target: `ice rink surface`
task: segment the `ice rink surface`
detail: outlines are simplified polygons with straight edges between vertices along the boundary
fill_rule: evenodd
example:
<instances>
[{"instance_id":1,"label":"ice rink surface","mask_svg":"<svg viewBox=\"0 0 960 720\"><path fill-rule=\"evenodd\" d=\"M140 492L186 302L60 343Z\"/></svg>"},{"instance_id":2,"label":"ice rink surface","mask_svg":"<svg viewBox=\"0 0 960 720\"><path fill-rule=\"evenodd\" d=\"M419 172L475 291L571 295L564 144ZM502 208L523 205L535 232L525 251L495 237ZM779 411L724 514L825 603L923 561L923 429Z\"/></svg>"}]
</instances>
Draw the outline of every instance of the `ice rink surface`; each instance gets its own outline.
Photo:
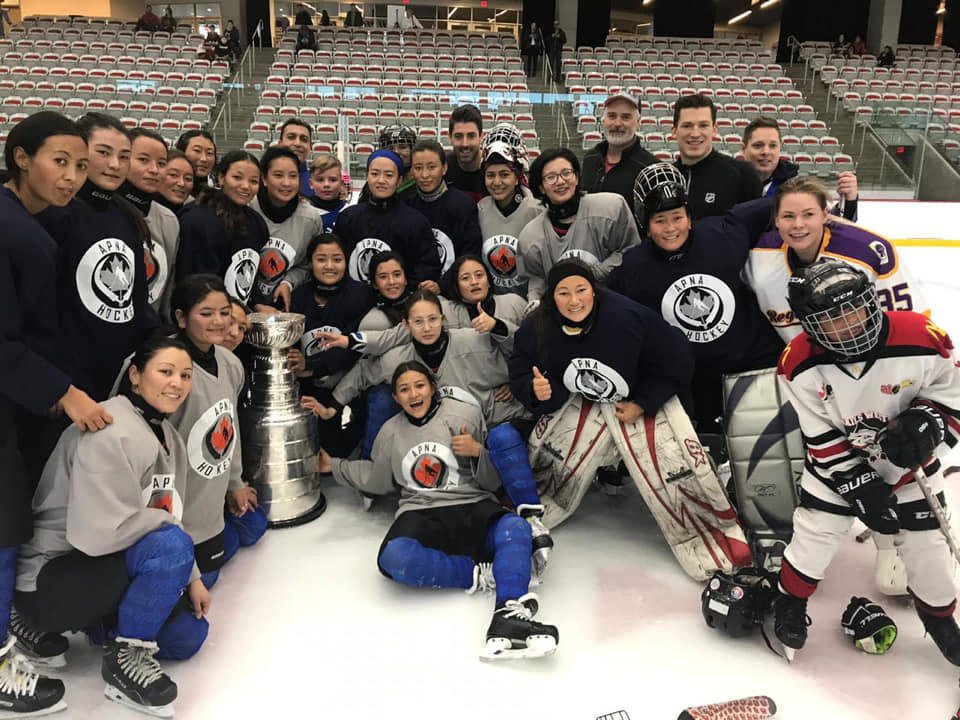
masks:
<instances>
[{"instance_id":1,"label":"ice rink surface","mask_svg":"<svg viewBox=\"0 0 960 720\"><path fill-rule=\"evenodd\" d=\"M328 486L328 512L309 525L269 532L258 546L238 552L213 590L209 639L192 661L164 664L180 687L175 716L183 720L322 718L332 720L592 720L605 713L626 709L632 720L674 720L684 707L757 694L773 696L783 720L948 720L960 704L959 671L942 658L907 602L881 596L872 583L874 548L849 539L808 607L813 620L807 645L790 665L767 650L759 634L736 641L706 627L699 610L700 585L687 577L673 557L639 495L610 497L592 490L574 517L554 531L556 547L540 596L540 619L558 625L561 640L555 656L533 661L486 663L477 659L493 607L493 596L468 596L459 591L415 590L388 581L376 570L376 552L392 518L394 503L380 500L369 513L361 510L356 494L344 488ZM73 635L64 672L69 710L53 717L98 720L130 720L142 716L105 700L98 653L83 636ZM960 250L912 247L901 250L935 310L935 320L960 338ZM853 593L879 601L899 626L899 637L888 655L874 657L855 650L840 630L840 616Z\"/></svg>"}]
</instances>

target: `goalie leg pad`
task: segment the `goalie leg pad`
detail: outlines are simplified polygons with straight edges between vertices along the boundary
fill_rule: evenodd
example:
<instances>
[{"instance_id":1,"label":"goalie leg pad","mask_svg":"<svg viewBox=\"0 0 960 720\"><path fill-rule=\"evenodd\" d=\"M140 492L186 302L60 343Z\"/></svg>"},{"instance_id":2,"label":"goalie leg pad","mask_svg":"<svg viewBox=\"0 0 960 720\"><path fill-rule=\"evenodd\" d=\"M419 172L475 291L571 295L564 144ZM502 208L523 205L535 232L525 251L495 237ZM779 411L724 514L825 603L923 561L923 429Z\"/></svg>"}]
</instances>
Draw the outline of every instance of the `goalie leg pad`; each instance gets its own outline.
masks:
<instances>
[{"instance_id":1,"label":"goalie leg pad","mask_svg":"<svg viewBox=\"0 0 960 720\"><path fill-rule=\"evenodd\" d=\"M907 594L907 575L906 568L898 548L898 544L902 543L902 537L898 535L888 535L877 533L872 533L872 537L877 549L874 577L876 587L879 591L888 596L903 596Z\"/></svg>"},{"instance_id":2,"label":"goalie leg pad","mask_svg":"<svg viewBox=\"0 0 960 720\"><path fill-rule=\"evenodd\" d=\"M697 437L690 421L676 397L672 397L654 417L645 417L633 425L625 425L617 419L613 405L603 404L602 411L624 463L682 567L694 579L705 580L718 570L729 572L735 567L751 565L751 554L736 514Z\"/></svg>"},{"instance_id":3,"label":"goalie leg pad","mask_svg":"<svg viewBox=\"0 0 960 720\"><path fill-rule=\"evenodd\" d=\"M619 460L618 452L598 405L584 399L579 395L572 395L558 412L539 418L528 440L529 457L541 501L545 508L543 523L549 528L554 528L574 512L594 479L599 468Z\"/></svg>"}]
</instances>

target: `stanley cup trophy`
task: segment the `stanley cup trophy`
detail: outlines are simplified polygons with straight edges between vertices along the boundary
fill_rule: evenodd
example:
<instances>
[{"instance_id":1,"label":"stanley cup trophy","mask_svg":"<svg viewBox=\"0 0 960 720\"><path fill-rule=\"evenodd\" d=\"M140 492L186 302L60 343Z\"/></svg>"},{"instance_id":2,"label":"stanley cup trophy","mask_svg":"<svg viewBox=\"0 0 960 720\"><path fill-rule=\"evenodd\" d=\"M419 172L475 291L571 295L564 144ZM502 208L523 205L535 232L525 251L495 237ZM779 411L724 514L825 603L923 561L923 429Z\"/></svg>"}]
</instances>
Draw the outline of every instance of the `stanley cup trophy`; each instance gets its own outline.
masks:
<instances>
[{"instance_id":1,"label":"stanley cup trophy","mask_svg":"<svg viewBox=\"0 0 960 720\"><path fill-rule=\"evenodd\" d=\"M251 366L247 368L248 387L240 408L240 420L245 480L257 490L259 503L264 509L272 527L283 527L301 524L317 518L325 509L326 503L316 472L316 420L311 412L300 406L298 379L287 367L287 349L299 340L304 328L304 315L292 313L265 314L255 313L249 316L250 327L245 338L252 347Z\"/></svg>"}]
</instances>

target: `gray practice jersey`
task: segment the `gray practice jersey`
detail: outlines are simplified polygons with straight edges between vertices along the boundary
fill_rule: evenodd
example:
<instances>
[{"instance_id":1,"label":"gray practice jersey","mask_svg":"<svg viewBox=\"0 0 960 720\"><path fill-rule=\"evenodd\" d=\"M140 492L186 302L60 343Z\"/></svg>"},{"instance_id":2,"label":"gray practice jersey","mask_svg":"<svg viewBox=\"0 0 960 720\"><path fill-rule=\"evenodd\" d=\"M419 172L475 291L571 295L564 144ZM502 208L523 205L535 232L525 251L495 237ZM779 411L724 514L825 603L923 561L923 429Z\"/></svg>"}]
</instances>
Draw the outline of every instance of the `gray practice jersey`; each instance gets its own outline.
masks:
<instances>
[{"instance_id":1,"label":"gray practice jersey","mask_svg":"<svg viewBox=\"0 0 960 720\"><path fill-rule=\"evenodd\" d=\"M145 419L126 397L118 396L101 403L114 419L113 423L98 432L82 432L73 424L64 432L46 464L33 499L34 535L20 549L16 588L25 592L35 591L37 577L45 562L76 549L90 556L101 556L125 550L147 534L167 524L179 525L184 507L187 455L183 441L168 420L161 422L166 444L165 450Z\"/></svg>"},{"instance_id":2,"label":"gray practice jersey","mask_svg":"<svg viewBox=\"0 0 960 720\"><path fill-rule=\"evenodd\" d=\"M180 239L180 231L179 220L173 211L157 202L152 202L145 219L152 241L152 247L145 247L146 252L148 303L163 319L170 318L170 302L174 284L175 270L174 266Z\"/></svg>"},{"instance_id":3,"label":"gray practice jersey","mask_svg":"<svg viewBox=\"0 0 960 720\"><path fill-rule=\"evenodd\" d=\"M624 198L618 194L602 192L584 195L581 199L575 219L564 236L560 237L552 226L550 217L546 213L532 221L520 232L519 247L521 262L521 272L529 281L527 297L531 300L542 298L548 272L558 261L573 257L581 260L593 268L599 282L604 283L610 272L621 264L623 251L641 242L633 216Z\"/></svg>"},{"instance_id":4,"label":"gray practice jersey","mask_svg":"<svg viewBox=\"0 0 960 720\"><path fill-rule=\"evenodd\" d=\"M479 409L474 405L451 398L441 399L435 414L422 426L414 425L402 411L383 424L374 442L370 460L351 460L334 459L332 467L334 478L339 482L370 494L387 494L397 485L400 489L398 515L404 511L449 506L487 500L498 502L492 492L500 486L499 478L489 458L485 445L486 429ZM478 459L455 456L451 446L451 437L460 434L464 425L472 437L484 446Z\"/></svg>"},{"instance_id":5,"label":"gray practice jersey","mask_svg":"<svg viewBox=\"0 0 960 720\"><path fill-rule=\"evenodd\" d=\"M275 223L263 213L258 198L254 198L248 205L263 218L267 226L270 238L260 251L260 262L255 291L270 299L280 282L286 282L292 290L306 282L311 276L310 259L306 257L306 250L311 238L324 232L322 214L306 200L301 200L293 214L282 223Z\"/></svg>"},{"instance_id":6,"label":"gray practice jersey","mask_svg":"<svg viewBox=\"0 0 960 720\"><path fill-rule=\"evenodd\" d=\"M494 310L493 317L504 322L508 331L506 342L498 342L498 345L507 358L512 351L514 334L524 320L527 301L519 295L512 293L494 295ZM472 329L470 314L465 303L455 302L440 297L444 318L445 326L449 329L463 328Z\"/></svg>"},{"instance_id":7,"label":"gray practice jersey","mask_svg":"<svg viewBox=\"0 0 960 720\"><path fill-rule=\"evenodd\" d=\"M495 294L514 293L525 297L527 290L527 280L520 274L518 244L518 239L522 230L526 225L545 211L545 207L535 199L527 188L521 187L523 198L518 207L508 216L503 215L495 200L488 195L478 202L479 221L482 237L482 259L494 277L494 290Z\"/></svg>"}]
</instances>

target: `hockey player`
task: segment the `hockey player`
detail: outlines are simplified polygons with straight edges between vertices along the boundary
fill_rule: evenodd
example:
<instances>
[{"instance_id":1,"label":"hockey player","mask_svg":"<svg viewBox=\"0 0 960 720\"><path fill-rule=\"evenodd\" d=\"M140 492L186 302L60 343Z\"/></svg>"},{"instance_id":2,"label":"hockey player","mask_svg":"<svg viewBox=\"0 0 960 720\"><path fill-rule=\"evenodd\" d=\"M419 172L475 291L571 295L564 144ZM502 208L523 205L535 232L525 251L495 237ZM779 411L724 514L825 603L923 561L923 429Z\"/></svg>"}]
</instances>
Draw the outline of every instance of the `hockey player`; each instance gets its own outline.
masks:
<instances>
[{"instance_id":1,"label":"hockey player","mask_svg":"<svg viewBox=\"0 0 960 720\"><path fill-rule=\"evenodd\" d=\"M402 163L401 176L396 192L399 199L407 200L413 196L416 188L416 183L411 171L413 149L417 141L417 135L414 129L405 125L392 125L384 128L381 132L379 138L379 149L391 151L399 157Z\"/></svg>"},{"instance_id":2,"label":"hockey player","mask_svg":"<svg viewBox=\"0 0 960 720\"><path fill-rule=\"evenodd\" d=\"M827 210L827 191L818 180L807 178L794 178L782 184L773 198L776 229L761 236L750 255L743 273L756 294L761 310L786 343L801 332L800 323L785 301L788 278L800 268L822 257L834 257L864 270L874 279L882 308L887 311L906 310L929 314L929 310L916 282L891 242L879 235L831 216Z\"/></svg>"},{"instance_id":3,"label":"hockey player","mask_svg":"<svg viewBox=\"0 0 960 720\"><path fill-rule=\"evenodd\" d=\"M424 216L411 208L397 197L397 187L403 171L403 161L391 150L381 150L371 154L367 161L367 182L371 197L341 211L336 226L336 233L348 243L348 274L355 280L368 281L369 262L373 255L386 250L394 250L403 257L411 285L415 286L424 281L438 282L440 278L440 261L430 224Z\"/></svg>"},{"instance_id":4,"label":"hockey player","mask_svg":"<svg viewBox=\"0 0 960 720\"><path fill-rule=\"evenodd\" d=\"M144 262L146 269L148 303L164 321L170 317L169 305L173 287L174 265L179 244L179 222L175 213L170 209L155 201L161 186L167 163L167 147L162 137L154 132L140 127L130 131L132 146L130 169L126 180L119 190L120 195L132 204L143 214L150 235L145 240Z\"/></svg>"},{"instance_id":5,"label":"hockey player","mask_svg":"<svg viewBox=\"0 0 960 720\"><path fill-rule=\"evenodd\" d=\"M499 467L485 446L486 426L477 405L439 395L435 378L420 361L408 361L398 365L391 378L393 394L403 411L387 422L376 436L372 460L352 461L332 458L321 450L317 460L320 472L332 472L337 481L368 493L385 494L400 486L400 507L378 553L377 566L386 577L411 586L461 588L471 593L496 588L496 606L480 658L491 660L540 657L555 652L559 636L556 627L533 621L539 601L529 590L534 529L520 515L527 507L540 506L529 465L517 463L507 468ZM519 514L510 513L497 502L493 492L502 482Z\"/></svg>"},{"instance_id":6,"label":"hockey player","mask_svg":"<svg viewBox=\"0 0 960 720\"><path fill-rule=\"evenodd\" d=\"M492 274L476 255L465 255L457 258L448 273L446 283L450 300L444 303L444 314L448 328L472 327L479 332L490 332L498 320L502 320L507 327L509 342L506 352L512 347L512 337L525 318L526 300L520 296L512 293L496 295L493 291L494 286Z\"/></svg>"},{"instance_id":7,"label":"hockey player","mask_svg":"<svg viewBox=\"0 0 960 720\"><path fill-rule=\"evenodd\" d=\"M696 358L692 389L697 433L721 433L717 420L722 414L722 374L774 366L784 345L759 311L755 296L741 278L741 272L752 245L769 224L773 202L763 199L737 205L728 214L692 221L682 175L674 166L659 162L642 169L636 179L634 204L638 224L648 241L625 252L622 265L611 272L608 287L660 313L667 322L681 330L690 342Z\"/></svg>"},{"instance_id":8,"label":"hockey player","mask_svg":"<svg viewBox=\"0 0 960 720\"><path fill-rule=\"evenodd\" d=\"M249 330L249 322L248 318L249 310L244 304L234 298L231 298L231 321L227 329L224 334L224 339L220 344L227 349L236 354L239 347L243 344L246 332Z\"/></svg>"},{"instance_id":9,"label":"hockey player","mask_svg":"<svg viewBox=\"0 0 960 720\"><path fill-rule=\"evenodd\" d=\"M208 191L180 214L181 243L176 266L177 282L192 274L210 272L223 278L228 294L244 302L260 303L264 300L256 291L255 283L260 262L260 252L270 238L264 219L248 205L256 198L260 185L261 173L257 157L243 151L233 151L224 156L217 168L219 188Z\"/></svg>"},{"instance_id":10,"label":"hockey player","mask_svg":"<svg viewBox=\"0 0 960 720\"><path fill-rule=\"evenodd\" d=\"M165 169L162 173L161 184L154 199L175 213L179 213L190 199L193 187L193 166L181 151L170 148L167 152L167 159Z\"/></svg>"},{"instance_id":11,"label":"hockey player","mask_svg":"<svg viewBox=\"0 0 960 720\"><path fill-rule=\"evenodd\" d=\"M789 304L804 331L787 346L779 362L778 381L799 416L807 457L801 483L801 501L794 515L794 535L784 555L775 607L775 632L790 656L804 645L807 635L806 605L857 517L876 533L898 535L899 548L919 618L946 659L960 666L960 630L952 616L956 605L952 557L938 524L912 475L921 464L926 475L938 475L940 451L956 444L960 421L960 376L949 336L923 316L912 312L883 312L869 275L841 259L823 258L798 269L789 281ZM943 504L939 477L930 482Z\"/></svg>"},{"instance_id":12,"label":"hockey player","mask_svg":"<svg viewBox=\"0 0 960 720\"><path fill-rule=\"evenodd\" d=\"M302 378L303 405L311 408L318 404L328 405L332 398L331 392L345 372L357 362L359 355L352 350L336 348L324 351L320 332L351 333L357 331L361 321L374 306L374 294L369 285L352 279L346 275L345 243L335 233L321 233L311 239L307 249L312 269L312 282L302 285L294 292L291 311L305 316L304 332L297 347L288 350L289 368ZM344 425L339 417L320 421L319 436L330 452L340 456L349 456L358 443L363 426L362 403L358 400L351 404L350 422Z\"/></svg>"},{"instance_id":13,"label":"hockey player","mask_svg":"<svg viewBox=\"0 0 960 720\"><path fill-rule=\"evenodd\" d=\"M205 191L213 186L213 175L217 166L217 156L216 147L211 134L206 130L191 130L182 134L178 139L175 145L176 149L183 152L193 167L193 182L192 195L199 199L201 191Z\"/></svg>"},{"instance_id":14,"label":"hockey player","mask_svg":"<svg viewBox=\"0 0 960 720\"><path fill-rule=\"evenodd\" d=\"M580 188L580 166L576 157L568 148L556 148L544 152L531 166L530 181L534 195L546 206L546 213L527 224L521 232L519 239L522 272L528 281L528 300L537 301L543 297L547 274L556 262L569 258L576 258L595 268L598 281L605 282L609 274L622 261L622 252L640 241L636 226L626 201L616 193L599 193L584 195Z\"/></svg>"},{"instance_id":15,"label":"hockey player","mask_svg":"<svg viewBox=\"0 0 960 720\"><path fill-rule=\"evenodd\" d=\"M255 293L266 300L271 307L289 310L293 290L309 281L309 260L305 250L311 238L324 231L322 213L299 195L300 178L297 169L298 157L285 147L271 147L263 154L260 163L262 181L256 198L251 201L250 207L262 217L268 229L269 239L260 251L259 267ZM265 307L254 308L261 311L273 311Z\"/></svg>"},{"instance_id":16,"label":"hockey player","mask_svg":"<svg viewBox=\"0 0 960 720\"><path fill-rule=\"evenodd\" d=\"M544 520L549 528L557 525L575 511L599 468L624 462L685 570L695 578L706 579L715 569L750 564L749 552L733 511L676 396L687 394L694 356L683 334L649 309L609 290L599 290L591 268L578 259L567 259L551 267L542 303L517 333L509 364L511 392L539 419L529 441L531 459L546 510Z\"/></svg>"},{"instance_id":17,"label":"hockey player","mask_svg":"<svg viewBox=\"0 0 960 720\"><path fill-rule=\"evenodd\" d=\"M113 424L96 433L84 433L74 426L65 431L47 464L33 500L34 536L21 547L17 576L15 603L23 622L39 634L72 631L105 629L101 670L107 698L145 713L170 717L178 688L155 659L158 650L172 657L190 657L204 642L209 627L201 614L182 611L200 586L191 539L181 528L188 454L183 441L167 418L187 399L191 385L192 364L186 348L177 340L156 335L138 348L129 368L130 392L107 400L102 406L115 418Z\"/></svg>"},{"instance_id":18,"label":"hockey player","mask_svg":"<svg viewBox=\"0 0 960 720\"><path fill-rule=\"evenodd\" d=\"M127 176L130 166L131 144L125 127L112 116L89 112L78 121L88 138L90 160L86 182L74 199L64 208L49 208L39 218L58 244L57 275L58 317L62 334L60 346L69 348L69 352L59 354L75 383L97 401L106 399L123 361L159 321L149 305L145 258L145 242L149 242L149 231L140 213L117 193Z\"/></svg>"},{"instance_id":19,"label":"hockey player","mask_svg":"<svg viewBox=\"0 0 960 720\"><path fill-rule=\"evenodd\" d=\"M340 161L335 155L320 155L314 159L310 166L310 186L313 192L309 202L321 212L324 231L332 231L341 210L347 205L349 194L344 199L344 175Z\"/></svg>"},{"instance_id":20,"label":"hockey player","mask_svg":"<svg viewBox=\"0 0 960 720\"><path fill-rule=\"evenodd\" d=\"M441 263L441 273L447 273L456 258L467 254L479 255L481 248L481 236L476 203L461 190L447 187L443 177L446 169L445 152L440 144L432 140L421 140L413 148L411 173L416 183L416 192L406 199L410 206L424 215L431 225ZM439 284L428 288L439 293Z\"/></svg>"},{"instance_id":21,"label":"hockey player","mask_svg":"<svg viewBox=\"0 0 960 720\"><path fill-rule=\"evenodd\" d=\"M518 247L518 237L525 226L545 210L526 186L527 154L518 130L509 124L498 124L484 136L482 170L488 196L481 199L478 204L479 221L483 243L481 256L492 274L494 293L514 293L526 297L526 280L521 276Z\"/></svg>"}]
</instances>

